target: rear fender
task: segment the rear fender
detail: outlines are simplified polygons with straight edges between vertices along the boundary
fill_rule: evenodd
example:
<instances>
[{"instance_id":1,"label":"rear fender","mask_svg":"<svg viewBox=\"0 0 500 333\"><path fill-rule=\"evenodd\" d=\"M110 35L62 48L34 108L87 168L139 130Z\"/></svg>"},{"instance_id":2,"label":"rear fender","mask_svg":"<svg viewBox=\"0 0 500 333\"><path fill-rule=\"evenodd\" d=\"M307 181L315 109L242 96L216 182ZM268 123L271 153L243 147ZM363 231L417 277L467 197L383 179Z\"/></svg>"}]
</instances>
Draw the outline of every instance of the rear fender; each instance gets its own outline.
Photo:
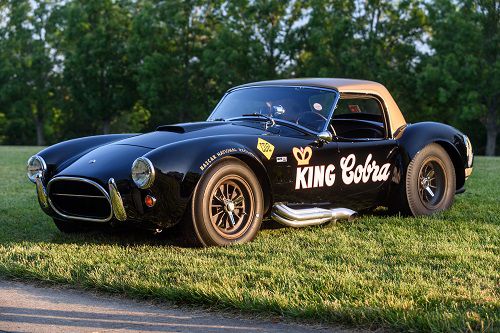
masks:
<instances>
[{"instance_id":1,"label":"rear fender","mask_svg":"<svg viewBox=\"0 0 500 333\"><path fill-rule=\"evenodd\" d=\"M464 184L465 180L465 170L468 166L466 145L464 139L464 134L451 126L439 123L431 122L421 122L423 123L410 124L395 137L398 141L401 149L401 156L404 167L403 177L406 177L406 170L411 160L426 146L433 143L439 144L445 149L453 162L456 173L457 188L461 188Z\"/></svg>"}]
</instances>

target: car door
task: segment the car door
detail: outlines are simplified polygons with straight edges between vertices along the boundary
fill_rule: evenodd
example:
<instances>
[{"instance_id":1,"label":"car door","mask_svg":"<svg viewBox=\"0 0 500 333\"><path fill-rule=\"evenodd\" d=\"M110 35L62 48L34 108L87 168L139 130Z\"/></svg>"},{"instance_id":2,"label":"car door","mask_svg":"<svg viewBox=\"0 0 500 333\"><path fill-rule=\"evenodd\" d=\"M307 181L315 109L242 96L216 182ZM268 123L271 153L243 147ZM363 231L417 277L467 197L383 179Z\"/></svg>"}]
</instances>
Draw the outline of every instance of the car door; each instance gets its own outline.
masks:
<instances>
[{"instance_id":1,"label":"car door","mask_svg":"<svg viewBox=\"0 0 500 333\"><path fill-rule=\"evenodd\" d=\"M339 101L331 122L331 129L335 134L334 141L327 143L313 142L306 147L293 147L293 155L297 164L293 192L304 202L315 204L322 203L340 207L345 207L355 209L369 208L378 204L383 196L389 183L394 169L397 147L397 142L390 137L385 114L382 104L374 97L367 95L346 95Z\"/></svg>"},{"instance_id":2,"label":"car door","mask_svg":"<svg viewBox=\"0 0 500 333\"><path fill-rule=\"evenodd\" d=\"M339 185L341 196L336 196L332 193L336 202L345 207L356 209L363 209L378 205L382 200L392 176L394 170L397 147L396 141L391 139L369 140L358 139L346 142L338 142L338 155L336 158L339 162Z\"/></svg>"}]
</instances>

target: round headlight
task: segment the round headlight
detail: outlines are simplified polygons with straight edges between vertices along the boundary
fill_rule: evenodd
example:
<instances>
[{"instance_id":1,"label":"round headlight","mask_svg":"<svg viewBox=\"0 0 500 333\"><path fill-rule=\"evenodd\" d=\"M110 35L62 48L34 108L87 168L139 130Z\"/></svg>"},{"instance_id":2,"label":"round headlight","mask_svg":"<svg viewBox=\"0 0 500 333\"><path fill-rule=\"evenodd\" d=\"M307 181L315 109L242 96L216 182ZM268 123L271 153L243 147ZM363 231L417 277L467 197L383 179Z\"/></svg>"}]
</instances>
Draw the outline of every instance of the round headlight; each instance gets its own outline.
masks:
<instances>
[{"instance_id":1,"label":"round headlight","mask_svg":"<svg viewBox=\"0 0 500 333\"><path fill-rule=\"evenodd\" d=\"M39 155L35 155L31 157L30 157L27 164L27 175L30 181L34 183L37 177L43 177L44 174L47 168L46 164L42 157L38 156Z\"/></svg>"},{"instance_id":2,"label":"round headlight","mask_svg":"<svg viewBox=\"0 0 500 333\"><path fill-rule=\"evenodd\" d=\"M131 170L131 175L134 182L138 187L142 189L146 189L150 187L153 183L155 178L155 173L154 168L152 162L148 159L144 157L141 157L136 159L133 163Z\"/></svg>"}]
</instances>

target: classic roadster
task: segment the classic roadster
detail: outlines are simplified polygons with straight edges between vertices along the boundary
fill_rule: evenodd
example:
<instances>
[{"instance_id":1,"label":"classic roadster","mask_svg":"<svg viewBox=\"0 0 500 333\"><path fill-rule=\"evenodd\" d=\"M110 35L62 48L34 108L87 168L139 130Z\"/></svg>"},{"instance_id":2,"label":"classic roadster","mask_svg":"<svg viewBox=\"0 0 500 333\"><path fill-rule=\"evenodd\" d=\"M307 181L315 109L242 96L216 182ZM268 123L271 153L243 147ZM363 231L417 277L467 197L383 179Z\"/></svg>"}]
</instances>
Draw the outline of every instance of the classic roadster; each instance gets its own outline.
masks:
<instances>
[{"instance_id":1,"label":"classic roadster","mask_svg":"<svg viewBox=\"0 0 500 333\"><path fill-rule=\"evenodd\" d=\"M206 121L162 126L147 134L101 135L70 140L48 147L29 159L27 169L29 178L35 185L41 209L51 217L62 232L76 232L85 227L106 224L132 223L153 230L163 230L177 225L187 240L199 246L225 245L250 241L257 235L263 219L272 219L291 228L322 224L334 220L351 218L359 212L385 205L391 211L417 216L430 214L448 209L452 205L455 194L463 192L465 181L472 172L473 152L468 137L450 126L431 122L408 124L393 98L383 85L374 82L346 79L313 78L269 81L246 84L230 89L221 100Z\"/></svg>"}]
</instances>

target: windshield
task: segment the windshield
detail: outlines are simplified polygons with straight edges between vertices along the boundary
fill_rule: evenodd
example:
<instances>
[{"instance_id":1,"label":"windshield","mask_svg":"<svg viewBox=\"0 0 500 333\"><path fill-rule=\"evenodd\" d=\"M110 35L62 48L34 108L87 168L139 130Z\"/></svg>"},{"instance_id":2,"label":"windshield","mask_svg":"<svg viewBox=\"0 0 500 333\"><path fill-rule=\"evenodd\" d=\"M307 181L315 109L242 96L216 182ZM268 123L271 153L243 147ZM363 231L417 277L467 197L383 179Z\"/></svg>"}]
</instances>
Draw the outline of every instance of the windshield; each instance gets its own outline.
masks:
<instances>
[{"instance_id":1,"label":"windshield","mask_svg":"<svg viewBox=\"0 0 500 333\"><path fill-rule=\"evenodd\" d=\"M252 87L239 89L227 94L209 117L207 121L222 120L227 120L253 114L262 115L286 121L300 125L312 131L319 132L325 128L327 124L338 95L336 91L317 88L303 87L278 87L268 86L266 87Z\"/></svg>"}]
</instances>

